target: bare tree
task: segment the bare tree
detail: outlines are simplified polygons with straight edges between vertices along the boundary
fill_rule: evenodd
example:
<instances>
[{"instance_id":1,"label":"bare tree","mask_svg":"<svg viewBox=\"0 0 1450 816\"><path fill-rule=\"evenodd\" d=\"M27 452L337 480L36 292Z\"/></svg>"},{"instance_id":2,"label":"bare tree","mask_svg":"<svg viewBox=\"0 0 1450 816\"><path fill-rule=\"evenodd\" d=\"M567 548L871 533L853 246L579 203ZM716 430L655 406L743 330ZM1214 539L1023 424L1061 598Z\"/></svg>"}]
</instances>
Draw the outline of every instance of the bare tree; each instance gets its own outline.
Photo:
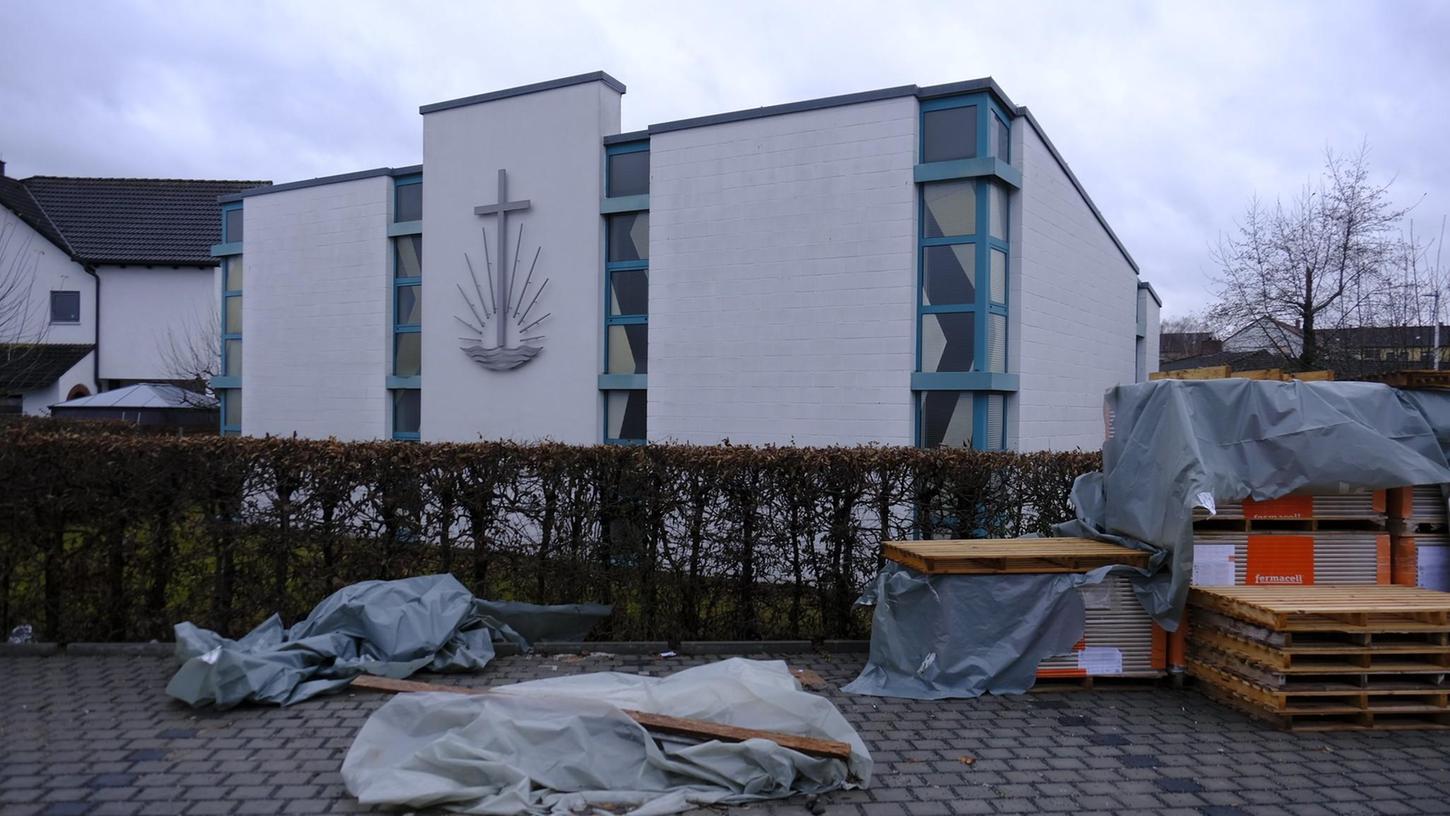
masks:
<instances>
[{"instance_id":1,"label":"bare tree","mask_svg":"<svg viewBox=\"0 0 1450 816\"><path fill-rule=\"evenodd\" d=\"M1177 317L1165 318L1160 321L1160 333L1166 334L1181 333L1214 333L1214 328L1206 315L1195 312L1189 312Z\"/></svg>"},{"instance_id":2,"label":"bare tree","mask_svg":"<svg viewBox=\"0 0 1450 816\"><path fill-rule=\"evenodd\" d=\"M1321 351L1318 330L1375 324L1376 314L1393 296L1395 266L1417 253L1412 243L1408 248L1398 229L1409 208L1396 207L1389 198L1390 183L1380 184L1371 180L1367 144L1352 156L1327 151L1322 175L1318 182L1306 184L1293 199L1267 207L1253 199L1235 233L1222 239L1216 251L1218 298L1211 314L1229 330L1265 316L1294 325L1304 333L1299 365L1312 369L1320 364Z\"/></svg>"},{"instance_id":3,"label":"bare tree","mask_svg":"<svg viewBox=\"0 0 1450 816\"><path fill-rule=\"evenodd\" d=\"M158 351L169 375L174 379L185 382L190 390L212 395L210 381L220 374L220 346L221 340L218 309L213 301L208 308L196 310L168 328L164 337L158 340Z\"/></svg>"},{"instance_id":4,"label":"bare tree","mask_svg":"<svg viewBox=\"0 0 1450 816\"><path fill-rule=\"evenodd\" d=\"M34 245L33 236L21 221L7 210L0 208L0 360L7 374L0 382L0 392L9 392L17 389L17 384L27 379L31 367L40 363L39 344L44 340L48 327L43 308L34 296L35 284L42 249Z\"/></svg>"}]
</instances>

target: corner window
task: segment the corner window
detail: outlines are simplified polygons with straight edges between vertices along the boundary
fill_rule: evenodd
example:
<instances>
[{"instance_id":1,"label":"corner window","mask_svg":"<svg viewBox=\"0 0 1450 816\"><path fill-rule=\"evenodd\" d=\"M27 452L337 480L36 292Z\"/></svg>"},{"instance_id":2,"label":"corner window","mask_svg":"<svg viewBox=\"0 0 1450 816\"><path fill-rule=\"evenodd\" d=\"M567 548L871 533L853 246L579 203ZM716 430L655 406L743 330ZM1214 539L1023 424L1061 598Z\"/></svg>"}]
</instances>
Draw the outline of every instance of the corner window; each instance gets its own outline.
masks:
<instances>
[{"instance_id":1,"label":"corner window","mask_svg":"<svg viewBox=\"0 0 1450 816\"><path fill-rule=\"evenodd\" d=\"M647 260L649 255L649 212L637 212L609 216L608 221L608 249L607 262L618 262Z\"/></svg>"},{"instance_id":2,"label":"corner window","mask_svg":"<svg viewBox=\"0 0 1450 816\"><path fill-rule=\"evenodd\" d=\"M1010 127L999 117L994 112L990 120L990 125L992 136L992 155L1004 162L1010 163L1011 159L1010 134Z\"/></svg>"},{"instance_id":3,"label":"corner window","mask_svg":"<svg viewBox=\"0 0 1450 816\"><path fill-rule=\"evenodd\" d=\"M244 230L243 209L239 206L223 210L223 230L222 243L239 243L243 241Z\"/></svg>"},{"instance_id":4,"label":"corner window","mask_svg":"<svg viewBox=\"0 0 1450 816\"><path fill-rule=\"evenodd\" d=\"M947 390L920 392L918 405L921 448L974 448L986 450L1004 450L1006 446L1005 425L1005 394Z\"/></svg>"},{"instance_id":5,"label":"corner window","mask_svg":"<svg viewBox=\"0 0 1450 816\"><path fill-rule=\"evenodd\" d=\"M420 179L416 181L395 183L394 190L395 195L393 220L395 223L417 221L422 219L422 184Z\"/></svg>"},{"instance_id":6,"label":"corner window","mask_svg":"<svg viewBox=\"0 0 1450 816\"><path fill-rule=\"evenodd\" d=\"M646 390L617 390L606 392L606 440L612 442L644 442L646 438Z\"/></svg>"},{"instance_id":7,"label":"corner window","mask_svg":"<svg viewBox=\"0 0 1450 816\"><path fill-rule=\"evenodd\" d=\"M642 195L649 193L650 152L646 149L629 152L613 153L607 156L606 171L606 197Z\"/></svg>"},{"instance_id":8,"label":"corner window","mask_svg":"<svg viewBox=\"0 0 1450 816\"><path fill-rule=\"evenodd\" d=\"M977 105L928 110L922 114L922 163L973 158L978 155L977 132Z\"/></svg>"},{"instance_id":9,"label":"corner window","mask_svg":"<svg viewBox=\"0 0 1450 816\"><path fill-rule=\"evenodd\" d=\"M421 391L416 389L393 390L393 437L401 439L416 439L420 429L421 407Z\"/></svg>"},{"instance_id":10,"label":"corner window","mask_svg":"<svg viewBox=\"0 0 1450 816\"><path fill-rule=\"evenodd\" d=\"M50 323L80 323L80 291L50 291Z\"/></svg>"}]
</instances>

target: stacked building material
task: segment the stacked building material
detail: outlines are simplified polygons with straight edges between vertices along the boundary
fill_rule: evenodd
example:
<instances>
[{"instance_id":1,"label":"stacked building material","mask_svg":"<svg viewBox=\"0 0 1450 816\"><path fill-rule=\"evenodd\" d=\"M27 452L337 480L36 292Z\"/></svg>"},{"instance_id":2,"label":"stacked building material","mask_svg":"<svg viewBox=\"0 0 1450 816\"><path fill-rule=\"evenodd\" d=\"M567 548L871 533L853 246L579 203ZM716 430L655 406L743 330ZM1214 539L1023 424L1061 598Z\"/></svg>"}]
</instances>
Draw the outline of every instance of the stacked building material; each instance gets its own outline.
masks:
<instances>
[{"instance_id":1,"label":"stacked building material","mask_svg":"<svg viewBox=\"0 0 1450 816\"><path fill-rule=\"evenodd\" d=\"M1057 686L1065 682L1090 687L1095 680L1105 678L1159 678L1165 674L1168 635L1153 622L1136 598L1126 576L1112 576L1100 584L1081 587L1085 611L1084 637L1071 652L1046 659L1038 667L1037 678ZM1037 539L984 539L945 541L888 541L883 547L883 557L923 573L941 575L1080 573L1116 563L1146 568L1149 556L1146 552L1096 540L1076 538L1041 538Z\"/></svg>"},{"instance_id":2,"label":"stacked building material","mask_svg":"<svg viewBox=\"0 0 1450 816\"><path fill-rule=\"evenodd\" d=\"M1220 502L1214 515L1198 510L1194 527L1194 586L1228 586L1340 584L1389 584L1391 577L1391 538L1387 528L1387 497L1384 490L1337 494L1293 495L1266 501L1245 500Z\"/></svg>"},{"instance_id":3,"label":"stacked building material","mask_svg":"<svg viewBox=\"0 0 1450 816\"><path fill-rule=\"evenodd\" d=\"M1390 491L1390 521L1393 583L1450 592L1450 535L1447 531L1447 509L1446 500L1439 485L1419 485Z\"/></svg>"},{"instance_id":4,"label":"stacked building material","mask_svg":"<svg viewBox=\"0 0 1450 816\"><path fill-rule=\"evenodd\" d=\"M1314 586L1282 587L1257 586L1192 588L1189 599L1188 669L1206 695L1252 715L1295 730L1450 728L1450 594L1403 586Z\"/></svg>"}]
</instances>

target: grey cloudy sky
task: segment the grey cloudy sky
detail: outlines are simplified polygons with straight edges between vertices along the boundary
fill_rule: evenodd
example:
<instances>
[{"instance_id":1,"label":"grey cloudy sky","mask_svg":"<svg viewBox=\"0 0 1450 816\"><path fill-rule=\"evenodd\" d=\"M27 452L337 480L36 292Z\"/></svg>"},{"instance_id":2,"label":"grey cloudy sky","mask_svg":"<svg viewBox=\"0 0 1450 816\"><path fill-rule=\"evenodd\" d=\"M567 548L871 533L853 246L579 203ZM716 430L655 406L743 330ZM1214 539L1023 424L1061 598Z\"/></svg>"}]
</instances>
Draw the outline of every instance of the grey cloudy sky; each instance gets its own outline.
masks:
<instances>
[{"instance_id":1,"label":"grey cloudy sky","mask_svg":"<svg viewBox=\"0 0 1450 816\"><path fill-rule=\"evenodd\" d=\"M1209 246L1252 196L1288 194L1317 170L1326 145L1348 151L1368 139L1375 164L1404 204L1417 201L1416 229L1434 233L1450 204L1450 2L951 2L544 2L186 2L0 0L6 47L0 50L0 146L10 174L209 177L288 180L421 161L421 104L601 68L625 82L624 128L691 116L910 83L932 84L989 75L1034 112L1165 300L1168 315L1199 308L1208 298Z\"/></svg>"}]
</instances>

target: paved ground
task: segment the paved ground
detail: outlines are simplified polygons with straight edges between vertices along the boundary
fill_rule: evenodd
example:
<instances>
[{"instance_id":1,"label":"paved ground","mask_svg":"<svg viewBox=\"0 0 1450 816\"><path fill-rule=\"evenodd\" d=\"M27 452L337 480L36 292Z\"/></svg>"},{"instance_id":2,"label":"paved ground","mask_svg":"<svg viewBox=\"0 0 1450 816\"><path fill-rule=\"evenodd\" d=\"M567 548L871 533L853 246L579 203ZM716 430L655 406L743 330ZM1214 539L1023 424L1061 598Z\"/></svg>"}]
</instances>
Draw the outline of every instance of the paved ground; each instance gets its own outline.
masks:
<instances>
[{"instance_id":1,"label":"paved ground","mask_svg":"<svg viewBox=\"0 0 1450 816\"><path fill-rule=\"evenodd\" d=\"M858 671L862 657L854 655L787 656L793 665L813 668L831 682L830 696L861 732L877 763L871 789L822 796L825 816L953 816L957 814L1057 812L1097 813L1229 814L1355 814L1450 813L1450 732L1352 733L1304 736L1273 731L1187 691L1098 691L927 703L849 696L834 690ZM198 713L172 702L162 694L173 664L158 657L0 657L0 812L7 814L208 814L361 812L340 784L339 765L356 730L384 698L372 693L339 694L287 708L248 708L221 713ZM501 658L470 684L501 683L574 672L608 670L663 674L710 659L604 656L570 659L528 656ZM763 816L809 816L803 802L733 808Z\"/></svg>"}]
</instances>

